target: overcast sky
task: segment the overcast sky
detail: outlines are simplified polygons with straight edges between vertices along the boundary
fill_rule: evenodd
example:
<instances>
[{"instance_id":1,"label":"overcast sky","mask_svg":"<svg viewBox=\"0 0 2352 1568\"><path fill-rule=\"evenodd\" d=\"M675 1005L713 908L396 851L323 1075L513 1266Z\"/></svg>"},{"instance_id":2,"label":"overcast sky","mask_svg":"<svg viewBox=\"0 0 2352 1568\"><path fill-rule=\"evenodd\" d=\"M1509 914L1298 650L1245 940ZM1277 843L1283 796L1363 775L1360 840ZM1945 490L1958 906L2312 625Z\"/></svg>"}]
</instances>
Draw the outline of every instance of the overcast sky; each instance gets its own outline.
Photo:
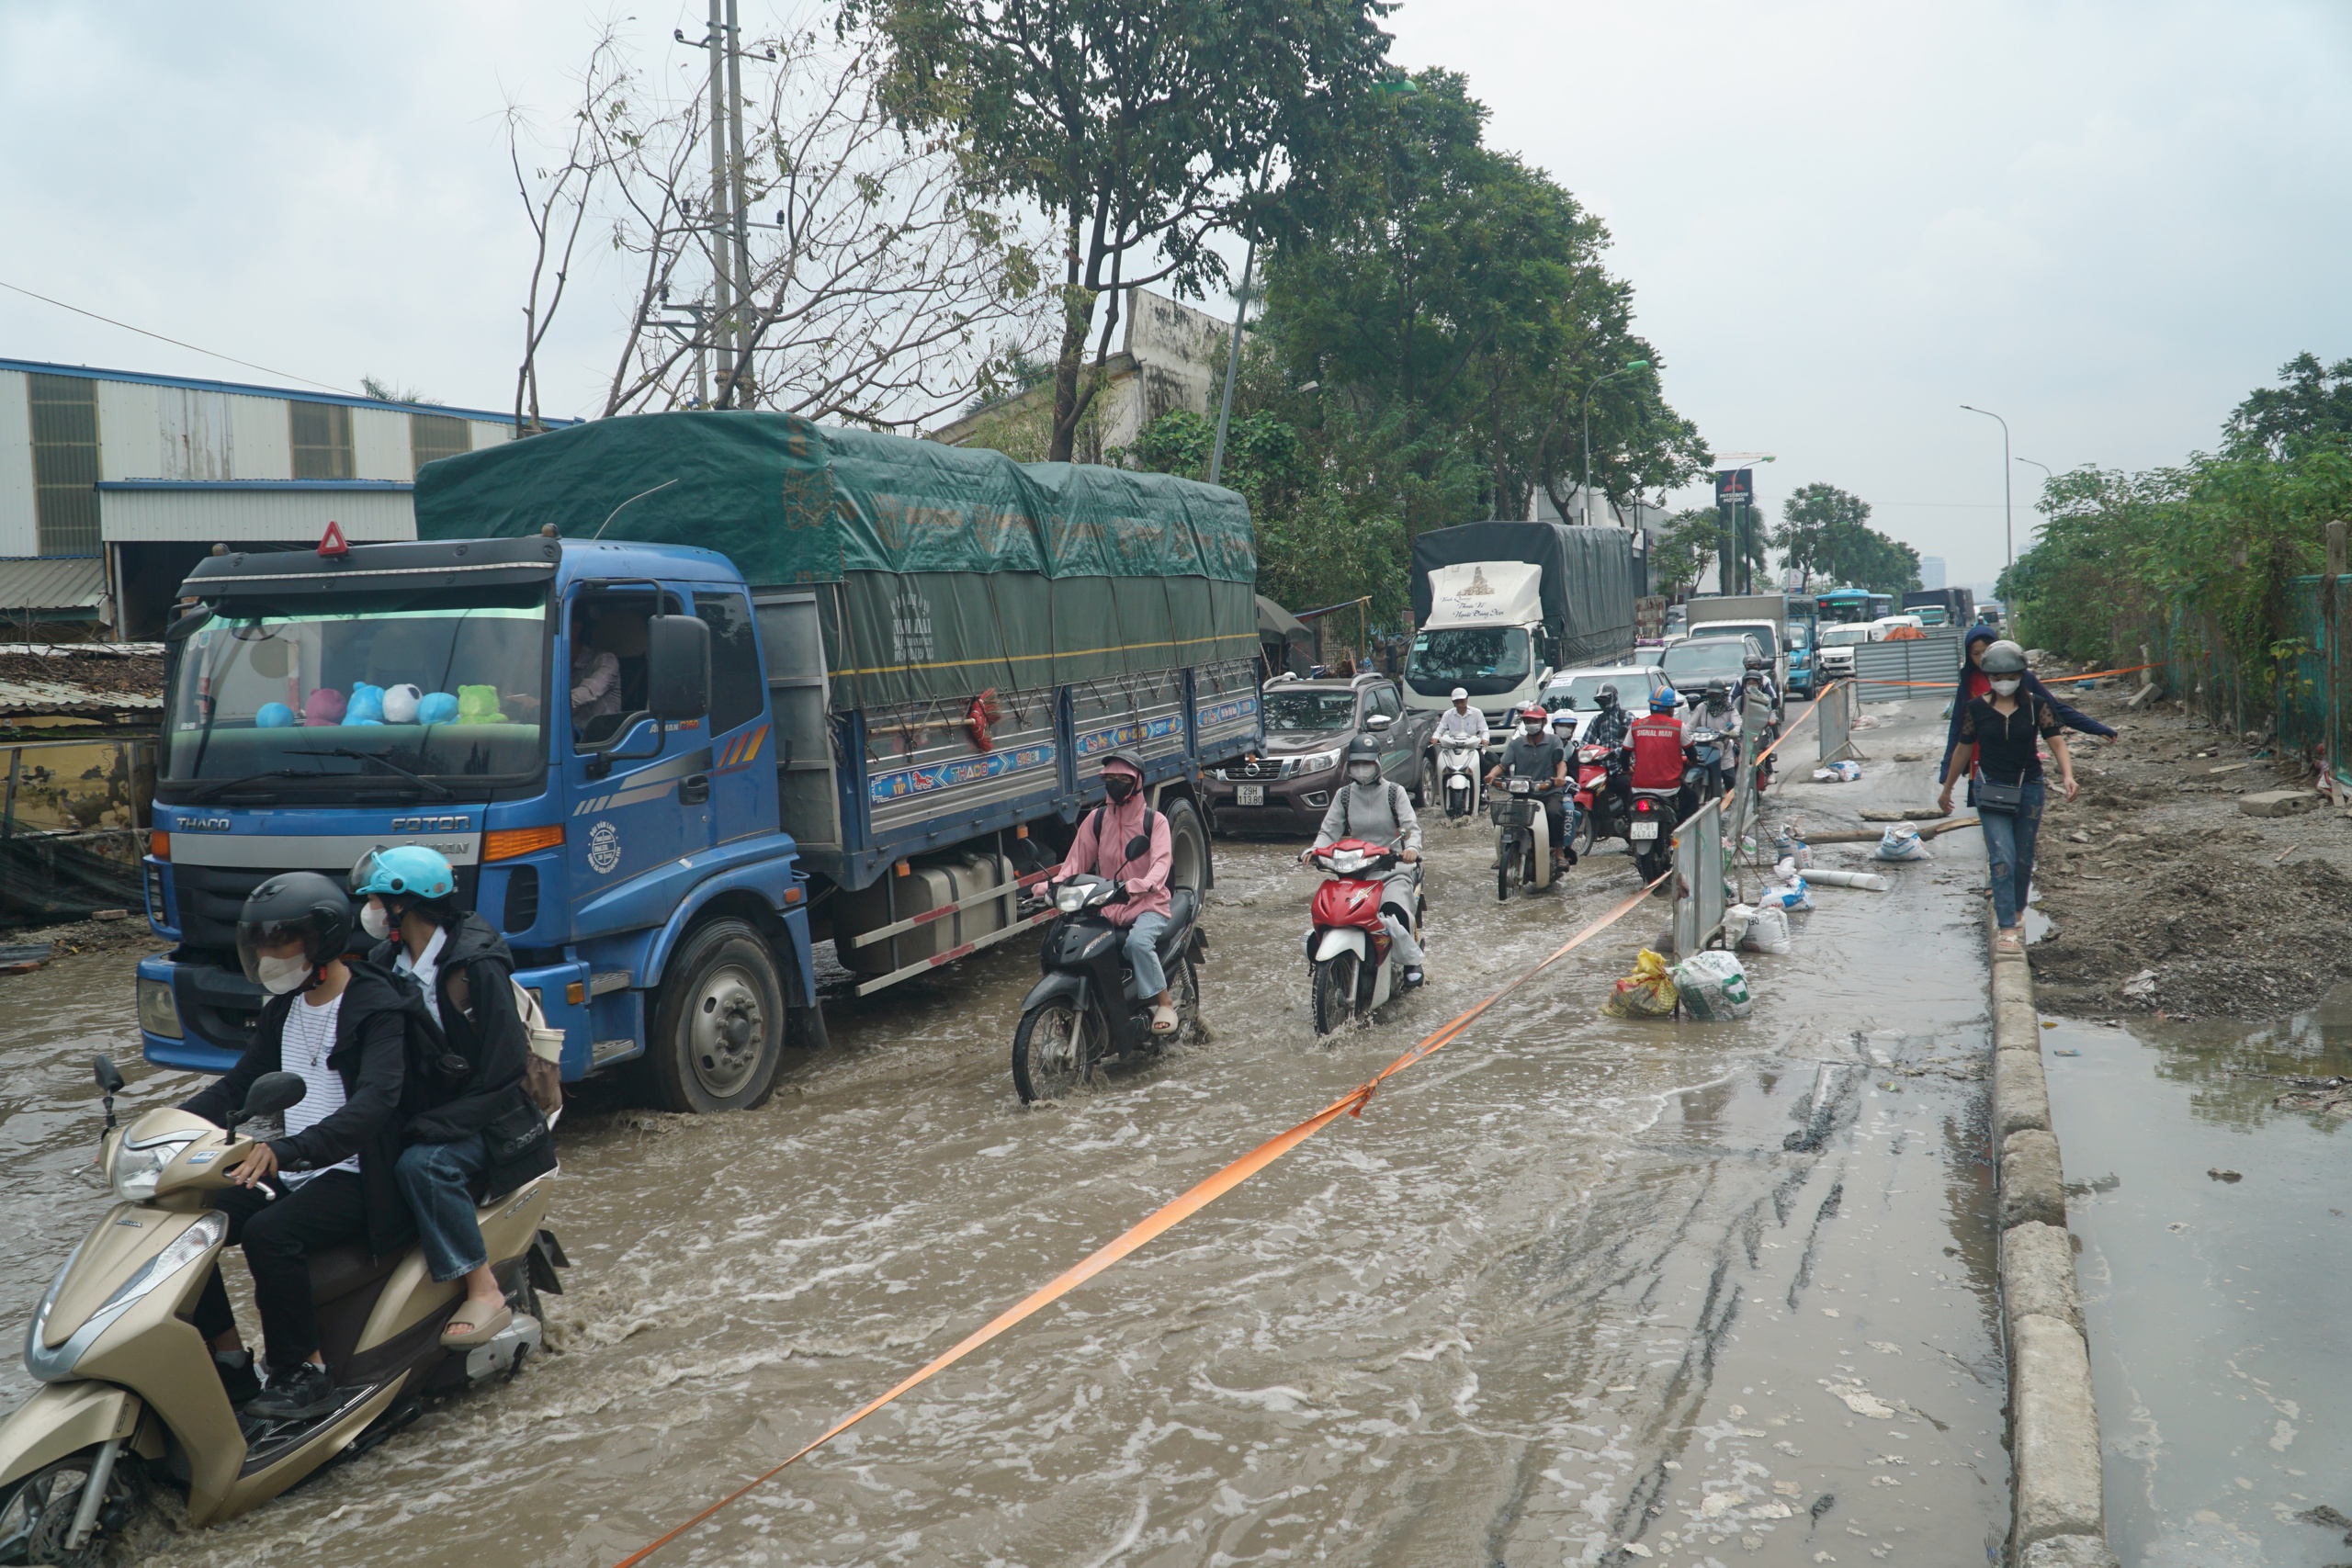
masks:
<instances>
[{"instance_id":1,"label":"overcast sky","mask_svg":"<svg viewBox=\"0 0 2352 1568\"><path fill-rule=\"evenodd\" d=\"M1758 487L1766 506L1816 479L1861 494L1887 532L1951 562L1955 581L1989 579L2003 561L2000 429L1960 402L2005 413L2017 454L2052 466L2149 467L2211 445L2225 411L2299 350L2351 356L2352 7L2328 3L2178 6L1597 5L1567 0L1411 0L1393 18L1400 62L1458 69L1494 111L1490 140L1544 166L1611 225L1613 267L1634 284L1640 327L1661 352L1667 395L1719 450L1776 453ZM369 371L462 406L511 407L527 237L504 170L499 116L510 99L556 121L604 10L567 4L196 6L13 0L0 6L1 280L284 373L229 365L0 290L0 355L268 382L299 377L346 389ZM592 412L622 307L592 277L545 367L550 413ZM700 55L669 43L673 26L698 33L700 7L639 7L622 22L655 69L688 70ZM2027 543L2040 471L2018 464L2018 547ZM744 0L747 28L780 9Z\"/></svg>"}]
</instances>

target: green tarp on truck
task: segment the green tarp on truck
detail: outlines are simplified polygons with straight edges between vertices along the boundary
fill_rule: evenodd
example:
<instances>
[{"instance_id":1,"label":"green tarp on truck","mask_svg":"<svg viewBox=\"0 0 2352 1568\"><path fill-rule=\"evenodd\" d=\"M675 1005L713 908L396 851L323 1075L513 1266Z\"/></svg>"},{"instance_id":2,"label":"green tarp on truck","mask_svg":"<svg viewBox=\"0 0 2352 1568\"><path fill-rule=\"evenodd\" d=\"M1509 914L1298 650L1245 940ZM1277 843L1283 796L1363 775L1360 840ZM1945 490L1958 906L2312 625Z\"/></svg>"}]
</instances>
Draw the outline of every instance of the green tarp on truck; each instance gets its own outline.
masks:
<instances>
[{"instance_id":1,"label":"green tarp on truck","mask_svg":"<svg viewBox=\"0 0 2352 1568\"><path fill-rule=\"evenodd\" d=\"M1427 622L1431 607L1430 571L1441 567L1487 561L1510 561L1539 566L1543 615L1557 640L1552 662L1562 670L1605 663L1629 657L1634 640L1634 601L1641 592L1640 565L1633 555L1630 532L1613 527L1587 527L1555 523L1486 521L1424 532L1413 539L1411 589L1416 623Z\"/></svg>"},{"instance_id":2,"label":"green tarp on truck","mask_svg":"<svg viewBox=\"0 0 2352 1568\"><path fill-rule=\"evenodd\" d=\"M1093 680L1258 656L1254 544L1246 503L1235 491L1169 476L1075 464L1020 464L999 453L817 424L797 415L732 412L665 413L597 420L428 464L418 473L414 499L419 538L518 537L552 524L569 539L601 537L705 547L726 555L753 587L838 584L827 618L827 650L836 705L876 707Z\"/></svg>"}]
</instances>

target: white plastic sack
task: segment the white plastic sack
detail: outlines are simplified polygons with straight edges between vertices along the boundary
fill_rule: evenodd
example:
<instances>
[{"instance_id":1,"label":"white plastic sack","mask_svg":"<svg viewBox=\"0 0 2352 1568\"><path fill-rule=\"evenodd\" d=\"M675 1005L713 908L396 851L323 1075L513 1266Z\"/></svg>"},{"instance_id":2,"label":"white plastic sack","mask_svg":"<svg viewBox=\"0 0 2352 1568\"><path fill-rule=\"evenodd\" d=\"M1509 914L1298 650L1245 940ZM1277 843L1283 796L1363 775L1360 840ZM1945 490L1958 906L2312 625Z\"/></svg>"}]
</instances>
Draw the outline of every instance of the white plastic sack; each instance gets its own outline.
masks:
<instances>
[{"instance_id":1,"label":"white plastic sack","mask_svg":"<svg viewBox=\"0 0 2352 1568\"><path fill-rule=\"evenodd\" d=\"M1849 760L1831 763L1815 769L1811 776L1815 782L1857 782L1862 774L1860 763Z\"/></svg>"},{"instance_id":2,"label":"white plastic sack","mask_svg":"<svg viewBox=\"0 0 2352 1568\"><path fill-rule=\"evenodd\" d=\"M1785 910L1809 910L1815 908L1805 878L1800 874L1768 886L1758 897L1758 908L1776 907Z\"/></svg>"},{"instance_id":3,"label":"white plastic sack","mask_svg":"<svg viewBox=\"0 0 2352 1568\"><path fill-rule=\"evenodd\" d=\"M1673 967L1672 975L1685 1009L1695 1019L1703 1021L1731 1021L1747 1017L1753 1007L1745 971L1738 958L1730 952L1710 950L1699 953Z\"/></svg>"},{"instance_id":4,"label":"white plastic sack","mask_svg":"<svg viewBox=\"0 0 2352 1568\"><path fill-rule=\"evenodd\" d=\"M1808 869L1814 864L1812 849L1805 840L1783 830L1774 841L1775 860L1790 863L1799 870Z\"/></svg>"},{"instance_id":5,"label":"white plastic sack","mask_svg":"<svg viewBox=\"0 0 2352 1568\"><path fill-rule=\"evenodd\" d=\"M1773 954L1788 954L1792 949L1792 930L1785 909L1779 906L1768 904L1753 910L1735 945L1743 950ZM1725 937L1730 938L1728 924Z\"/></svg>"},{"instance_id":6,"label":"white plastic sack","mask_svg":"<svg viewBox=\"0 0 2352 1568\"><path fill-rule=\"evenodd\" d=\"M1876 851L1876 856L1879 860L1903 862L1932 860L1932 852L1921 838L1915 825L1905 820L1890 826L1884 830Z\"/></svg>"},{"instance_id":7,"label":"white plastic sack","mask_svg":"<svg viewBox=\"0 0 2352 1568\"><path fill-rule=\"evenodd\" d=\"M1749 929L1757 911L1747 904L1734 902L1725 908L1724 916L1724 940L1728 946L1736 947L1742 945L1743 939Z\"/></svg>"}]
</instances>

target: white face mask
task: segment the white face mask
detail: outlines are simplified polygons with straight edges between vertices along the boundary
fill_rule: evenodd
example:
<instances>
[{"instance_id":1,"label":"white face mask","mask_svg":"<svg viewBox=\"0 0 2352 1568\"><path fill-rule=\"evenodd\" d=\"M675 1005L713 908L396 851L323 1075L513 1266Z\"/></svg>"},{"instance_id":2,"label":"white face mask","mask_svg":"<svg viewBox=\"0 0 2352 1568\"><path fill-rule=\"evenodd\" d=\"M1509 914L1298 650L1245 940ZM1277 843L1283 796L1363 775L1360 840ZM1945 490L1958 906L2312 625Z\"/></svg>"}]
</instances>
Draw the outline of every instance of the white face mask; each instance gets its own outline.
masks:
<instances>
[{"instance_id":1,"label":"white face mask","mask_svg":"<svg viewBox=\"0 0 2352 1568\"><path fill-rule=\"evenodd\" d=\"M378 901L371 899L362 909L360 919L362 929L370 938L379 941L387 939L391 933L392 924L387 909Z\"/></svg>"},{"instance_id":2,"label":"white face mask","mask_svg":"<svg viewBox=\"0 0 2352 1568\"><path fill-rule=\"evenodd\" d=\"M283 995L300 988L311 974L311 967L307 960L300 958L281 958L263 954L257 961L258 981L273 994Z\"/></svg>"},{"instance_id":3,"label":"white face mask","mask_svg":"<svg viewBox=\"0 0 2352 1568\"><path fill-rule=\"evenodd\" d=\"M1376 782L1379 775L1378 764L1369 762L1354 762L1349 766L1349 776L1354 784L1369 785Z\"/></svg>"},{"instance_id":4,"label":"white face mask","mask_svg":"<svg viewBox=\"0 0 2352 1568\"><path fill-rule=\"evenodd\" d=\"M2015 694L2021 685L2020 680L2014 678L1995 678L1990 681L1991 689L1995 694L2005 696Z\"/></svg>"}]
</instances>

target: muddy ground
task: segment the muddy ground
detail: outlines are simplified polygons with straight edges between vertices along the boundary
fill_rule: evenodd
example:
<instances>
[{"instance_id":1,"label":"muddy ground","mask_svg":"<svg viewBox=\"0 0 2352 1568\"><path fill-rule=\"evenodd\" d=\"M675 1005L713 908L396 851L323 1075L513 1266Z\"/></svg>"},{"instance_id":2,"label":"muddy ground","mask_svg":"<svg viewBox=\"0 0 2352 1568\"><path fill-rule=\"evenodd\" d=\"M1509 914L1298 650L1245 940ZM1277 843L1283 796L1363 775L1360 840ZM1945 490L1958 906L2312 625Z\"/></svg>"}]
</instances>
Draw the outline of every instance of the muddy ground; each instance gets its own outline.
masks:
<instances>
[{"instance_id":1,"label":"muddy ground","mask_svg":"<svg viewBox=\"0 0 2352 1568\"><path fill-rule=\"evenodd\" d=\"M2036 875L2042 910L2055 929L2033 948L2037 997L2045 1011L2086 1018L2159 1014L2169 1020L2225 1016L2261 1021L2307 1008L2352 972L2352 821L2324 803L2297 816L2257 818L2239 810L2241 795L2311 784L2301 765L2165 702L2146 713L2126 711L2127 682L2098 690L2060 689L2084 711L2121 731L2114 744L2074 736L2081 798L2070 807L2053 798L2041 832ZM2124 988L2151 969L2154 980Z\"/></svg>"}]
</instances>

